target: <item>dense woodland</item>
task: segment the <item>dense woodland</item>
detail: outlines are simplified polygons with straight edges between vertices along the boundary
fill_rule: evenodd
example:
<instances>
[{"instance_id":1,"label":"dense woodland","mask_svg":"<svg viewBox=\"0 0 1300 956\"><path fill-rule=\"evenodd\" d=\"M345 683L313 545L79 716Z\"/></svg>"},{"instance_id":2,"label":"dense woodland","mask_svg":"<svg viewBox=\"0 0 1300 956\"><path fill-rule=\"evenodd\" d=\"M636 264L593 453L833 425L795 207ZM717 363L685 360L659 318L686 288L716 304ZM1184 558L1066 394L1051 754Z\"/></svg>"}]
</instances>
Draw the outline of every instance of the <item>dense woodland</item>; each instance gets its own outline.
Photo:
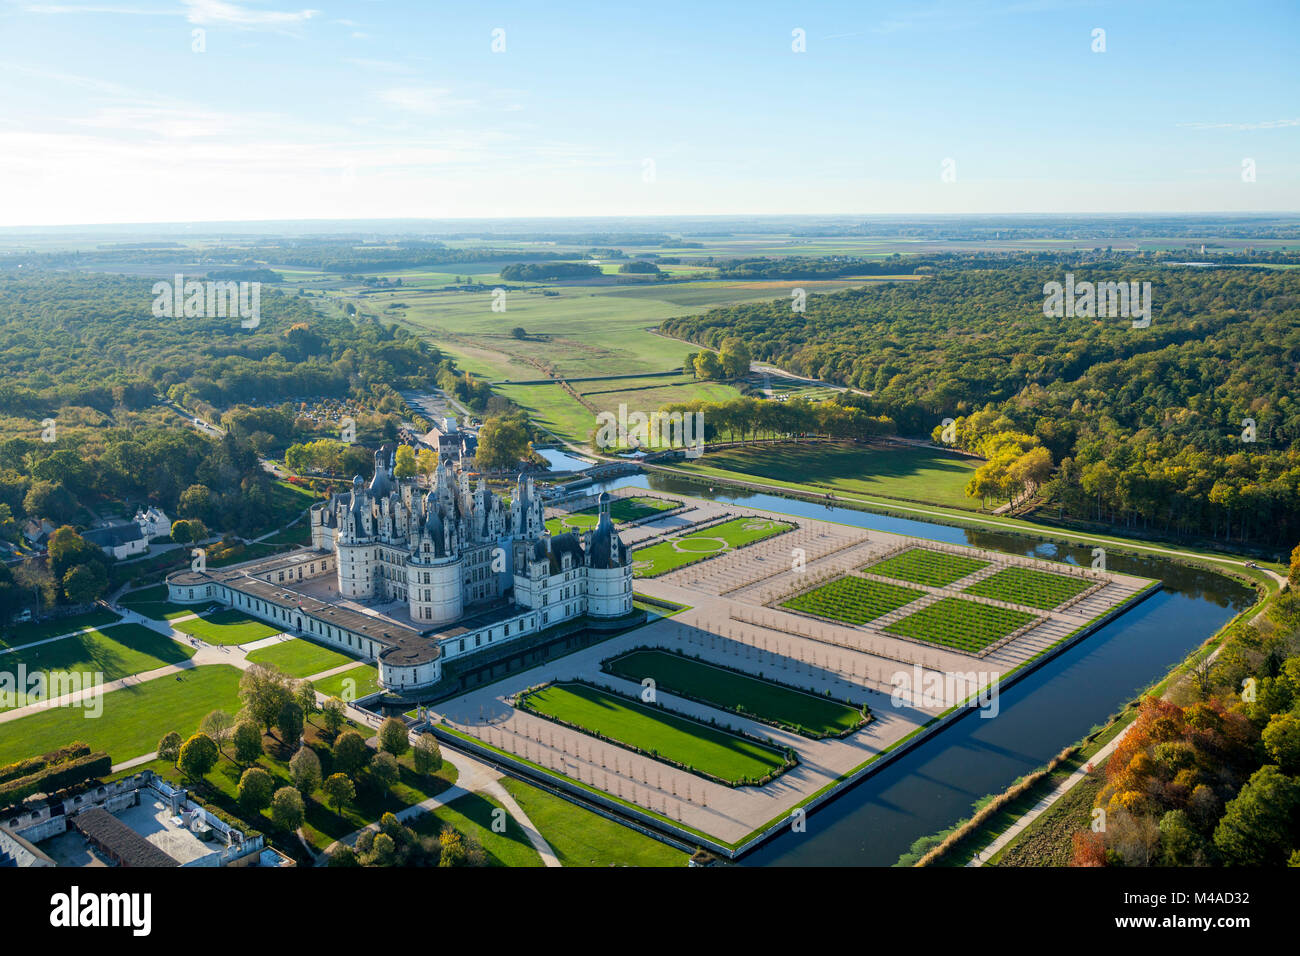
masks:
<instances>
[{"instance_id":1,"label":"dense woodland","mask_svg":"<svg viewBox=\"0 0 1300 956\"><path fill-rule=\"evenodd\" d=\"M1040 489L1053 513L1135 529L1288 547L1300 534L1300 408L1293 395L1300 370L1300 272L1292 268L1182 267L1175 256L1092 253L939 258L930 277L808 297L805 313L794 312L789 299L724 308L664 322L664 331L714 348L735 335L747 341L755 359L871 393L871 413L890 417L904 434L929 435L947 416L958 420L956 443L976 450L996 432L1031 436L1052 455L1052 475ZM1062 281L1068 271L1080 282L1151 281L1153 318L1148 328L1134 328L1129 318L1044 317L1044 283ZM1253 441L1243 441L1246 418L1254 419ZM980 427L970 427L970 416L983 411Z\"/></svg>"}]
</instances>

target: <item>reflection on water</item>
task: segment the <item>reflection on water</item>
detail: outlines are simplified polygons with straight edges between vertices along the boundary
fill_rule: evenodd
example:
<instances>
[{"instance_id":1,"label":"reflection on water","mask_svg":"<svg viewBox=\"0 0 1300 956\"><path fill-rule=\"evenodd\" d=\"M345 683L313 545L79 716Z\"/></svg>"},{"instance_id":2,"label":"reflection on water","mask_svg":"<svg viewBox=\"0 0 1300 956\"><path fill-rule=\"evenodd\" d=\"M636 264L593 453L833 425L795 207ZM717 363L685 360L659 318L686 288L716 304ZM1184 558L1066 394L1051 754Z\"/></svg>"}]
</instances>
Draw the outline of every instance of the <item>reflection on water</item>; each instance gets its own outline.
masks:
<instances>
[{"instance_id":1,"label":"reflection on water","mask_svg":"<svg viewBox=\"0 0 1300 956\"><path fill-rule=\"evenodd\" d=\"M1207 570L1183 566L1157 556L1107 555L1107 569L1162 580L1164 589L1001 693L1001 711L996 719L963 718L926 743L807 816L805 833L786 833L741 860L746 865L891 865L918 838L949 826L971 813L971 803L986 794L1003 790L1018 777L1037 768L1109 716L1256 598L1252 589ZM1091 549L994 531L976 531L716 486L655 475L619 479L603 487L644 486L666 494L683 494L865 528L1074 563L1091 563Z\"/></svg>"},{"instance_id":2,"label":"reflection on water","mask_svg":"<svg viewBox=\"0 0 1300 956\"><path fill-rule=\"evenodd\" d=\"M590 460L569 454L559 449L551 448L536 449L537 454L546 460L552 471L581 471L594 463Z\"/></svg>"}]
</instances>

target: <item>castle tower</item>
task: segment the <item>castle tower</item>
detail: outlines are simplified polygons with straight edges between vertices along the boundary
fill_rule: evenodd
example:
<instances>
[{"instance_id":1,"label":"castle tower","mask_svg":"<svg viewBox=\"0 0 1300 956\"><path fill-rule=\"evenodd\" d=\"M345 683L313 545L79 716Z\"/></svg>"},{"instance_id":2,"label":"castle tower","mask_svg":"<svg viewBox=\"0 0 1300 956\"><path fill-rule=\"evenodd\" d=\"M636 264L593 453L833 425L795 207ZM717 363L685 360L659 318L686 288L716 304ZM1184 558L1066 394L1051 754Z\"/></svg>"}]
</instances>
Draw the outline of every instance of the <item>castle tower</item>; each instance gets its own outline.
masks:
<instances>
[{"instance_id":1,"label":"castle tower","mask_svg":"<svg viewBox=\"0 0 1300 956\"><path fill-rule=\"evenodd\" d=\"M630 553L615 530L609 514L610 494L602 493L599 497L599 515L597 525L586 537L585 548L587 572L588 615L602 619L616 617L632 612L632 564Z\"/></svg>"}]
</instances>

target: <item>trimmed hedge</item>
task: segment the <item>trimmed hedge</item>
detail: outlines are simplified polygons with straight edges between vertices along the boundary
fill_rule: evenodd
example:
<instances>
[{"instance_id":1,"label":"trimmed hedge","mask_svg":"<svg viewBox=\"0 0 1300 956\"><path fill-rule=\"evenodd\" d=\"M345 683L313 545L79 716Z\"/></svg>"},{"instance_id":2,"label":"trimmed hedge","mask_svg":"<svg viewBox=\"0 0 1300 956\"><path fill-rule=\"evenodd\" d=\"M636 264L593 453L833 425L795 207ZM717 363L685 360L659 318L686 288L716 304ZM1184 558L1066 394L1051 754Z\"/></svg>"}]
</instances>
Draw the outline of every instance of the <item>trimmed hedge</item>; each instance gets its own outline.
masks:
<instances>
[{"instance_id":1,"label":"trimmed hedge","mask_svg":"<svg viewBox=\"0 0 1300 956\"><path fill-rule=\"evenodd\" d=\"M91 750L88 744L77 740L66 747L36 757L26 758L0 767L0 784L22 777L30 776L48 767L90 754Z\"/></svg>"},{"instance_id":2,"label":"trimmed hedge","mask_svg":"<svg viewBox=\"0 0 1300 956\"><path fill-rule=\"evenodd\" d=\"M53 793L84 781L109 774L112 766L111 758L104 751L75 758L26 776L8 782L0 786L0 807L8 807L19 803L34 793Z\"/></svg>"}]
</instances>

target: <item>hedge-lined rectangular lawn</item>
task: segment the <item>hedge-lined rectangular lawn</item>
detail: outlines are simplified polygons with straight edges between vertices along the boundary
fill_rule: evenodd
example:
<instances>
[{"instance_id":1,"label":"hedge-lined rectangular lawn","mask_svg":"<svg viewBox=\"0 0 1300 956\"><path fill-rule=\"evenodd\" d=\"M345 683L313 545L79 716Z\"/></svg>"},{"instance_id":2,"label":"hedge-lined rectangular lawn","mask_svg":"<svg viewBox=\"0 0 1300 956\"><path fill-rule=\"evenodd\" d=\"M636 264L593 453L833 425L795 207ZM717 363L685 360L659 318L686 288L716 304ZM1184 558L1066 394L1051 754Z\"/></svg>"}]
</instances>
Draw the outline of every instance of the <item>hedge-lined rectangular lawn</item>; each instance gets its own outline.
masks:
<instances>
[{"instance_id":1,"label":"hedge-lined rectangular lawn","mask_svg":"<svg viewBox=\"0 0 1300 956\"><path fill-rule=\"evenodd\" d=\"M680 501L670 500L648 496L616 497L610 503L610 516L612 521L618 524L639 520L663 511L673 510L681 505ZM547 520L546 527L551 534L558 534L571 530L581 532L593 529L598 522L599 512L598 507L592 507L566 515L558 516Z\"/></svg>"},{"instance_id":2,"label":"hedge-lined rectangular lawn","mask_svg":"<svg viewBox=\"0 0 1300 956\"><path fill-rule=\"evenodd\" d=\"M912 548L906 551L870 565L863 569L874 574L934 587L943 587L988 565L989 561L923 548Z\"/></svg>"},{"instance_id":3,"label":"hedge-lined rectangular lawn","mask_svg":"<svg viewBox=\"0 0 1300 956\"><path fill-rule=\"evenodd\" d=\"M658 707L649 706L627 697L583 684L563 683L551 685L526 695L522 702L528 711L553 718L600 735L648 754L658 754L678 764L735 784L747 779L762 778L785 765L785 756L775 748L728 732Z\"/></svg>"},{"instance_id":4,"label":"hedge-lined rectangular lawn","mask_svg":"<svg viewBox=\"0 0 1300 956\"><path fill-rule=\"evenodd\" d=\"M242 611L233 608L215 612L205 617L182 621L174 624L175 629L192 635L207 643L217 645L241 645L281 633L280 629L249 616Z\"/></svg>"},{"instance_id":5,"label":"hedge-lined rectangular lawn","mask_svg":"<svg viewBox=\"0 0 1300 956\"><path fill-rule=\"evenodd\" d=\"M781 606L820 617L858 625L874 620L923 596L926 592L904 586L875 581L846 575L782 602Z\"/></svg>"},{"instance_id":6,"label":"hedge-lined rectangular lawn","mask_svg":"<svg viewBox=\"0 0 1300 956\"><path fill-rule=\"evenodd\" d=\"M756 517L739 517L705 528L680 535L635 551L633 555L634 574L639 577L654 577L791 530L795 525L771 519Z\"/></svg>"},{"instance_id":7,"label":"hedge-lined rectangular lawn","mask_svg":"<svg viewBox=\"0 0 1300 956\"><path fill-rule=\"evenodd\" d=\"M887 632L973 654L1035 619L1035 615L1020 611L992 606L954 597L947 597L925 607L883 628Z\"/></svg>"},{"instance_id":8,"label":"hedge-lined rectangular lawn","mask_svg":"<svg viewBox=\"0 0 1300 956\"><path fill-rule=\"evenodd\" d=\"M106 693L101 699L102 713L95 719L93 710L79 707L62 707L49 709L0 725L0 765L55 750L77 740L85 741L94 750L105 750L116 764L154 751L161 737L173 730L187 737L196 731L203 716L219 708L233 714L239 709L238 687L241 673L237 668L225 664L204 666Z\"/></svg>"},{"instance_id":9,"label":"hedge-lined rectangular lawn","mask_svg":"<svg viewBox=\"0 0 1300 956\"><path fill-rule=\"evenodd\" d=\"M194 649L136 623L125 623L101 630L91 631L0 655L0 672L16 673L20 664L25 664L28 675L38 670L50 674L65 672L100 674L106 682L188 660L195 653ZM23 689L19 688L15 701L9 702L0 697L0 711L27 705ZM46 693L52 693L56 688L48 687Z\"/></svg>"},{"instance_id":10,"label":"hedge-lined rectangular lawn","mask_svg":"<svg viewBox=\"0 0 1300 956\"><path fill-rule=\"evenodd\" d=\"M833 736L853 729L865 722L862 712L848 704L700 661L665 650L636 650L603 662L603 669L638 684L647 678L653 679L659 690L698 700L723 710L738 711L750 718L790 728L813 737Z\"/></svg>"},{"instance_id":11,"label":"hedge-lined rectangular lawn","mask_svg":"<svg viewBox=\"0 0 1300 956\"><path fill-rule=\"evenodd\" d=\"M303 678L348 664L359 663L357 659L305 639L295 638L255 650L247 654L247 659L252 662L273 665L291 677Z\"/></svg>"},{"instance_id":12,"label":"hedge-lined rectangular lawn","mask_svg":"<svg viewBox=\"0 0 1300 956\"><path fill-rule=\"evenodd\" d=\"M1074 577L1017 566L1008 566L964 589L966 593L1047 610L1054 609L1066 601L1089 588L1094 583L1087 579Z\"/></svg>"}]
</instances>

